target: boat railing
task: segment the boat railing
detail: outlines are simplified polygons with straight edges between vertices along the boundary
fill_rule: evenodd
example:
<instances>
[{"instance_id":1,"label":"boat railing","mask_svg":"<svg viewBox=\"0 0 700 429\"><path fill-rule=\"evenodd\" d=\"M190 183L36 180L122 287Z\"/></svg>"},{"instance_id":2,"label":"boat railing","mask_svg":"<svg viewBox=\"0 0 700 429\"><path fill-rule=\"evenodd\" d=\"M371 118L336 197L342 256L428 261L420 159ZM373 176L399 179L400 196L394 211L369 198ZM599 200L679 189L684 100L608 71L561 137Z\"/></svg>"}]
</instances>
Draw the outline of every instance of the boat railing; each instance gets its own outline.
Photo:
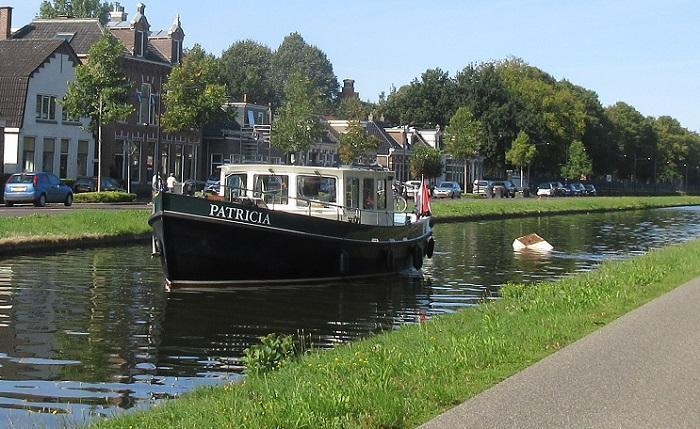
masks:
<instances>
[{"instance_id":1,"label":"boat railing","mask_svg":"<svg viewBox=\"0 0 700 429\"><path fill-rule=\"evenodd\" d=\"M411 213L386 209L365 209L357 207L350 207L333 202L303 197L297 197L289 195L281 195L280 189L267 191L242 187L232 187L223 184L225 199L230 202L245 202L260 207L275 210L277 205L289 206L289 201L296 202L299 209L306 208L305 213L310 216L317 216L327 209L327 215L332 210L335 214L336 220L357 223L368 223L373 220L376 225L384 224L403 225L411 222ZM387 221L382 223L382 218Z\"/></svg>"}]
</instances>

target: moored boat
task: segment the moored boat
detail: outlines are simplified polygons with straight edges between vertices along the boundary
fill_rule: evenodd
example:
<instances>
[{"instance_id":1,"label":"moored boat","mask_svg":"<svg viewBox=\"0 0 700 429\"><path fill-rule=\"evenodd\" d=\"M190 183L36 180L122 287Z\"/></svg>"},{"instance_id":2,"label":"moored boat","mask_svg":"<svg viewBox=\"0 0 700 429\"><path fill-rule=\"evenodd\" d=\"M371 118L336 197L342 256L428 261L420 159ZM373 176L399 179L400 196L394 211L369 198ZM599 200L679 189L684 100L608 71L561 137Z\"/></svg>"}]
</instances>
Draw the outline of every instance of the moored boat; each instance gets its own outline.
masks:
<instances>
[{"instance_id":1,"label":"moored boat","mask_svg":"<svg viewBox=\"0 0 700 429\"><path fill-rule=\"evenodd\" d=\"M221 166L219 194L205 197L156 192L153 202L154 211L148 221L153 230L154 255L159 256L168 286L289 283L384 275L395 273L411 268L420 269L425 256L432 257L433 245L430 214L425 209L420 213L397 212L391 186L395 173L377 168L296 166L288 165L242 164Z\"/></svg>"}]
</instances>

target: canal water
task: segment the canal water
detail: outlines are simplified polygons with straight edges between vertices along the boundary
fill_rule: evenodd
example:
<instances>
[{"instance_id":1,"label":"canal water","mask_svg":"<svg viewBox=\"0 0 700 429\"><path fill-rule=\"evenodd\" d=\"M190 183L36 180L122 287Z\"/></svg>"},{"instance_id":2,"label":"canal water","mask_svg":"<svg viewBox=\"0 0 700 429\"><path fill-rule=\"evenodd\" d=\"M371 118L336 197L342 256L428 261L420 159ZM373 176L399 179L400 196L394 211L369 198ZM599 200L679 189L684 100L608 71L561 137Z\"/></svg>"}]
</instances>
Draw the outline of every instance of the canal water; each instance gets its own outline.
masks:
<instances>
[{"instance_id":1,"label":"canal water","mask_svg":"<svg viewBox=\"0 0 700 429\"><path fill-rule=\"evenodd\" d=\"M158 263L150 259L150 245L65 251L57 254L33 255L0 260L0 426L49 428L73 426L101 416L149 405L160 398L170 398L202 385L234 381L241 377L240 357L244 349L265 333L301 333L310 336L315 347L328 348L374 333L475 304L484 299L497 299L499 287L508 282L532 283L590 269L604 260L629 257L660 246L700 237L700 207L630 212L439 224L434 229L437 246L433 259L426 261L422 275L415 273L384 280L287 287L214 290L179 290L166 293ZM537 232L553 244L555 251L545 255L516 254L512 249L513 238L533 232Z\"/></svg>"}]
</instances>

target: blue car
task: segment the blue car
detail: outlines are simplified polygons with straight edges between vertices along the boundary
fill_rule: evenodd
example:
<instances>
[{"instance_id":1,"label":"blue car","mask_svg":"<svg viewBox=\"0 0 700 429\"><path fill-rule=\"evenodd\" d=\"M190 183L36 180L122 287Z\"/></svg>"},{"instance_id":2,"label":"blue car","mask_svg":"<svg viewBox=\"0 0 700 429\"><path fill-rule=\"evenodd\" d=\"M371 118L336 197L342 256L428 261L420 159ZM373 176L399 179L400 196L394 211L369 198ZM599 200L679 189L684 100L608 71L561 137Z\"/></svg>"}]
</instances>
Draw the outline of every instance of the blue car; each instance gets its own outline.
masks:
<instances>
[{"instance_id":1,"label":"blue car","mask_svg":"<svg viewBox=\"0 0 700 429\"><path fill-rule=\"evenodd\" d=\"M64 203L65 206L71 206L73 202L73 192L71 188L62 182L54 174L42 172L29 172L25 173L17 173L10 176L5 185L4 192L4 202L7 207L17 203L32 203L38 207L42 207L49 203L55 202Z\"/></svg>"}]
</instances>

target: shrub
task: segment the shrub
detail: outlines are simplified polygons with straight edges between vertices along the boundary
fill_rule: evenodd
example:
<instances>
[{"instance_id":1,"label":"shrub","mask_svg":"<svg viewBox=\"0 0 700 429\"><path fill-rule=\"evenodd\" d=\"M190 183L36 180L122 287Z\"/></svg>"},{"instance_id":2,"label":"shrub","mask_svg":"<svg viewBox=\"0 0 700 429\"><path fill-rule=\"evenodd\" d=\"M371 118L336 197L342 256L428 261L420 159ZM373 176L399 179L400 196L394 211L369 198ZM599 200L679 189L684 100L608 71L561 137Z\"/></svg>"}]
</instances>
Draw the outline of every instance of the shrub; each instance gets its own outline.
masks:
<instances>
[{"instance_id":1,"label":"shrub","mask_svg":"<svg viewBox=\"0 0 700 429\"><path fill-rule=\"evenodd\" d=\"M242 360L245 366L245 372L249 374L262 374L276 369L282 366L287 362L295 359L301 355L309 351L310 337L298 332L296 342L292 335L280 335L273 333L260 338L261 343L245 349Z\"/></svg>"},{"instance_id":2,"label":"shrub","mask_svg":"<svg viewBox=\"0 0 700 429\"><path fill-rule=\"evenodd\" d=\"M91 192L75 194L74 197L74 202L85 203L102 203L125 202L133 202L136 198L136 194L121 192L110 192Z\"/></svg>"}]
</instances>

